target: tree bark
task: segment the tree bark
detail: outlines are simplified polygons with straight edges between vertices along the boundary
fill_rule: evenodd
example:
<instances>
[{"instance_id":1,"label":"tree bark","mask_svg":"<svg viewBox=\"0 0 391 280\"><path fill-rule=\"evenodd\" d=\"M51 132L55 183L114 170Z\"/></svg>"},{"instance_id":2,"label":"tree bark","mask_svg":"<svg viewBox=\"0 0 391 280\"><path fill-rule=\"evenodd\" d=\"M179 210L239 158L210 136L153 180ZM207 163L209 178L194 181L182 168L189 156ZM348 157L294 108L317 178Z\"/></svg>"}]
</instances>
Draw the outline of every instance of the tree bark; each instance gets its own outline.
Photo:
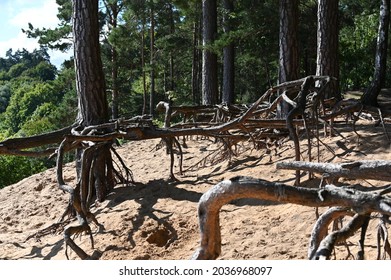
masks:
<instances>
[{"instance_id":1,"label":"tree bark","mask_svg":"<svg viewBox=\"0 0 391 280\"><path fill-rule=\"evenodd\" d=\"M233 42L231 42L223 48L223 83L222 98L222 102L228 104L228 105L234 103L234 93L235 65L234 61L235 55L235 47ZM223 0L224 10L225 8L223 19L223 27L224 33L228 34L232 29L232 21L230 18L230 14L234 11L233 0Z\"/></svg>"},{"instance_id":2,"label":"tree bark","mask_svg":"<svg viewBox=\"0 0 391 280\"><path fill-rule=\"evenodd\" d=\"M73 19L74 56L76 76L76 86L78 97L78 122L83 126L94 125L104 123L108 121L108 106L106 96L106 88L105 81L100 54L99 33L98 14L98 0L89 1L85 0L74 0Z\"/></svg>"},{"instance_id":3,"label":"tree bark","mask_svg":"<svg viewBox=\"0 0 391 280\"><path fill-rule=\"evenodd\" d=\"M145 55L144 51L145 45L145 22L146 22L144 10L142 10L142 16L141 14L142 20L141 39L141 48L140 46L141 52L141 60L142 72L143 92L143 100L142 115L144 115L146 114L147 104L147 89L146 82L145 63Z\"/></svg>"},{"instance_id":4,"label":"tree bark","mask_svg":"<svg viewBox=\"0 0 391 280\"><path fill-rule=\"evenodd\" d=\"M210 48L211 44L213 44L217 34L217 7L216 0L202 0L203 22L203 48L202 71L202 103L205 105L212 105L218 103L218 86L217 63L217 56Z\"/></svg>"},{"instance_id":5,"label":"tree bark","mask_svg":"<svg viewBox=\"0 0 391 280\"><path fill-rule=\"evenodd\" d=\"M202 55L199 46L200 46L201 30L200 25L201 27L201 14L196 13L193 25L193 37L192 70L192 90L193 104L199 105L201 102L200 82L202 63L200 67L200 62ZM195 4L196 10L200 5L196 2Z\"/></svg>"},{"instance_id":6,"label":"tree bark","mask_svg":"<svg viewBox=\"0 0 391 280\"><path fill-rule=\"evenodd\" d=\"M298 16L299 12L298 7L298 0L280 0L280 26L279 45L280 49L279 54L279 83L285 82L298 79L299 73L299 66L298 43L297 37L298 27Z\"/></svg>"},{"instance_id":7,"label":"tree bark","mask_svg":"<svg viewBox=\"0 0 391 280\"><path fill-rule=\"evenodd\" d=\"M298 18L299 10L298 8L299 0L280 0L280 5L279 9L280 19L279 44L279 63L278 80L279 84L298 79L299 73L298 38L297 40L298 24ZM285 118L290 110L290 106L285 101L281 101L278 105L277 110L277 118Z\"/></svg>"},{"instance_id":8,"label":"tree bark","mask_svg":"<svg viewBox=\"0 0 391 280\"><path fill-rule=\"evenodd\" d=\"M74 49L76 80L79 107L78 118L79 126L74 133L83 133L84 128L92 125L96 125L108 122L109 117L105 83L105 79L103 71L100 53L98 13L98 0L73 0L73 25ZM97 149L95 162L91 172L95 175L90 179L94 181L96 196L99 201L104 201L108 191L113 188L114 184L110 168L105 169L111 165L112 159L108 144ZM80 176L81 168L81 159L82 151L78 151L77 166L78 176Z\"/></svg>"},{"instance_id":9,"label":"tree bark","mask_svg":"<svg viewBox=\"0 0 391 280\"><path fill-rule=\"evenodd\" d=\"M118 54L116 48L113 44L110 44L111 52L111 83L112 81L111 90L112 93L111 116L112 119L117 119L119 112L119 106L118 75L118 68L119 70L118 61ZM104 3L108 14L109 20L109 30L110 32L116 28L118 23L118 16L122 8L121 4L117 2L110 3L106 0Z\"/></svg>"},{"instance_id":10,"label":"tree bark","mask_svg":"<svg viewBox=\"0 0 391 280\"><path fill-rule=\"evenodd\" d=\"M338 78L339 80L338 39L339 22L338 19L338 4L339 0L318 0L318 18L317 41L317 62L316 75L323 76L330 76L335 78L338 80L331 80L324 94L325 98L330 98L334 97L341 100L341 95L339 91Z\"/></svg>"},{"instance_id":11,"label":"tree bark","mask_svg":"<svg viewBox=\"0 0 391 280\"><path fill-rule=\"evenodd\" d=\"M378 107L377 98L384 84L386 76L386 68L388 45L388 36L390 20L390 0L382 0L381 3L380 10L379 25L377 42L374 73L373 79L371 84L362 97L361 100L363 104Z\"/></svg>"},{"instance_id":12,"label":"tree bark","mask_svg":"<svg viewBox=\"0 0 391 280\"><path fill-rule=\"evenodd\" d=\"M169 56L169 77L168 90L171 91L175 91L175 84L174 71L175 67L174 58L174 53L171 49ZM172 3L168 4L170 21L170 33L172 36L175 32L175 28L174 11L174 7Z\"/></svg>"}]
</instances>

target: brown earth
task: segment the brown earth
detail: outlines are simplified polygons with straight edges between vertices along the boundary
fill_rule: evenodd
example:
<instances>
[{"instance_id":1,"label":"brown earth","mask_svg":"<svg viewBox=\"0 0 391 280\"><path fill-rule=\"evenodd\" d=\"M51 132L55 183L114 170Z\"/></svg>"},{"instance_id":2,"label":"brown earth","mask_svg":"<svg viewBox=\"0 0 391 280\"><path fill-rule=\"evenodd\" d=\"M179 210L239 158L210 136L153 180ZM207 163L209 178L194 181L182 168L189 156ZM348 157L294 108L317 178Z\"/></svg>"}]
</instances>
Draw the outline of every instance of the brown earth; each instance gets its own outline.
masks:
<instances>
[{"instance_id":1,"label":"brown earth","mask_svg":"<svg viewBox=\"0 0 391 280\"><path fill-rule=\"evenodd\" d=\"M134 174L136 184L131 186L117 186L104 202L91 208L98 220L105 228L104 232L94 233L95 252L101 254L101 259L189 259L199 244L199 230L197 214L197 204L202 194L219 181L238 175L244 175L293 185L295 171L276 170L275 163L294 159L294 151L292 142L287 140L275 151L249 149L236 158L218 163L211 164L205 161L203 166L186 171L184 175L175 174L180 182L169 182L169 159L164 148L156 150L159 139L147 141L125 143L118 151ZM246 199L237 201L223 207L220 215L222 232L222 254L219 259L306 259L309 237L316 219L314 208L290 204L280 204ZM65 247L61 232L45 236L38 240L32 238L25 242L27 237L52 224L60 218L67 204L68 195L63 193L57 188L54 168L40 174L34 175L17 183L0 190L0 259L65 259ZM329 146L320 145L320 162L338 162L367 159L391 160L391 148L381 126L375 127L372 122L361 121L357 128L360 138L352 132L351 126L340 123L336 126L341 135L320 139ZM219 144L207 139L194 139L187 141L188 148L184 148L184 169L194 166L214 150L218 148ZM375 217L371 220L366 247L366 259L376 259L376 231L377 221ZM74 240L89 254L93 254L89 237L84 235ZM75 183L74 164L69 164L64 169L65 180L69 183ZM370 180L360 181L341 180L345 184L359 183L368 187L384 185L387 183ZM348 255L345 244L336 247L335 259L345 259ZM347 246L354 255L357 250L358 234L347 241ZM319 186L319 179L307 181L308 175L303 175L303 185L315 187ZM306 140L303 138L301 147L304 160L308 159ZM317 158L316 148L312 150L313 158ZM241 147L251 148L251 143L247 143ZM70 257L77 260L75 253L71 252ZM209 159L216 159L220 153L217 153Z\"/></svg>"}]
</instances>

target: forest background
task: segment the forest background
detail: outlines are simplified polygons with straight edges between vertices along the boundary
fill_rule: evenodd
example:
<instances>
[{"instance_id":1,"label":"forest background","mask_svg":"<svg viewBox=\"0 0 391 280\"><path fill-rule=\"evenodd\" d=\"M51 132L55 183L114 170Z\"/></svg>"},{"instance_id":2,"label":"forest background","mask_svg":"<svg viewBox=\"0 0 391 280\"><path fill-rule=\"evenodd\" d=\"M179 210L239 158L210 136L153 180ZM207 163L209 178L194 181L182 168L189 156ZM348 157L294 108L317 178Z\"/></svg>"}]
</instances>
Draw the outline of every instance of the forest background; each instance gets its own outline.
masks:
<instances>
[{"instance_id":1,"label":"forest background","mask_svg":"<svg viewBox=\"0 0 391 280\"><path fill-rule=\"evenodd\" d=\"M268 88L279 82L279 67L280 1L236 0L233 6L226 5L227 1L217 1L217 34L214 41L204 46L202 40L202 1L169 1L161 0L131 1L105 0L100 2L100 25L102 58L112 119L122 117L126 118L143 114L154 114L154 106L159 101L171 101L177 105L193 105L205 103L202 94L202 51L206 49L217 56L218 92L223 92L224 84L223 74L224 52L227 46L233 46L234 52L234 93L232 102L242 104L254 102ZM77 100L74 65L72 59L65 61L59 69L50 63L49 49L68 51L72 44L70 20L72 11L71 1L57 0L60 25L54 29L37 29L29 24L24 31L27 36L39 38L40 48L30 52L26 50L9 50L4 58L0 58L0 141L9 138L30 136L59 129L74 123L77 115ZM356 1L340 0L338 13L339 33L338 56L339 70L339 89L341 93L352 91L363 91L369 86L373 77L379 22L379 1L360 0ZM299 2L298 25L298 37L299 77L312 75L316 73L317 46L317 17L318 1L304 0ZM55 159L12 156L0 156L0 187L4 187L32 174L37 173L55 165ZM384 87L390 87L391 74L387 71ZM223 101L223 95L219 94L215 103ZM72 160L72 155L68 155L68 161ZM154 118L158 125L160 119Z\"/></svg>"}]
</instances>

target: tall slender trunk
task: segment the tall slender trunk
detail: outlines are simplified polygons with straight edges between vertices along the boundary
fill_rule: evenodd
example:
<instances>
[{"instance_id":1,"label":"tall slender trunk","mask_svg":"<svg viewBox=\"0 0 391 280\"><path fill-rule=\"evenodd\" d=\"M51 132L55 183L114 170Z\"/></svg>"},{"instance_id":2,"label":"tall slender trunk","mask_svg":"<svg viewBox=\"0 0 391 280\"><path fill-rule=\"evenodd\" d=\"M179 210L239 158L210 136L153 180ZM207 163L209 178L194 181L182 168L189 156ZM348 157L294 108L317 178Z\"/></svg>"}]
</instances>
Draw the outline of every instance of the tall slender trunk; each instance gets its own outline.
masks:
<instances>
[{"instance_id":1,"label":"tall slender trunk","mask_svg":"<svg viewBox=\"0 0 391 280\"><path fill-rule=\"evenodd\" d=\"M109 117L105 80L100 53L98 14L98 0L73 0L73 15L72 20L74 44L74 57L76 77L76 86L78 98L78 121L81 129L87 126L101 124L107 122ZM104 145L96 150L94 163L90 170L86 171L94 174L88 179L93 181L97 198L100 202L104 200L109 190L114 187L114 183L111 153L108 145ZM80 180L81 160L82 153L79 148L77 155L77 174Z\"/></svg>"},{"instance_id":2,"label":"tall slender trunk","mask_svg":"<svg viewBox=\"0 0 391 280\"><path fill-rule=\"evenodd\" d=\"M209 49L211 44L213 44L217 34L217 7L216 0L202 0L203 22L203 48L202 71L202 91L203 99L202 101L204 105L210 105L218 103L218 86L217 63L217 54Z\"/></svg>"},{"instance_id":3,"label":"tall slender trunk","mask_svg":"<svg viewBox=\"0 0 391 280\"><path fill-rule=\"evenodd\" d=\"M234 81L235 65L234 60L235 54L234 43L231 43L223 48L223 83L222 98L222 102L227 103L225 104L230 104L234 102ZM232 24L230 18L230 14L234 11L233 0L224 0L223 3L225 11L223 18L223 29L225 33L229 33L232 28Z\"/></svg>"},{"instance_id":4,"label":"tall slender trunk","mask_svg":"<svg viewBox=\"0 0 391 280\"><path fill-rule=\"evenodd\" d=\"M299 73L298 38L297 40L298 20L298 0L280 0L280 26L279 45L280 49L279 54L279 83L285 82L298 79Z\"/></svg>"},{"instance_id":5,"label":"tall slender trunk","mask_svg":"<svg viewBox=\"0 0 391 280\"><path fill-rule=\"evenodd\" d=\"M175 89L174 69L174 56L173 51L170 51L169 59L170 73L169 84L169 88L167 88L171 91L174 91ZM173 5L169 3L170 26L170 34L174 34L175 32L175 23L173 13Z\"/></svg>"},{"instance_id":6,"label":"tall slender trunk","mask_svg":"<svg viewBox=\"0 0 391 280\"><path fill-rule=\"evenodd\" d=\"M118 97L119 99L118 84L118 54L116 48L112 44L111 48L112 48L111 52L112 58L112 108L112 117L113 119L117 119L119 115L119 102ZM118 17L119 11L120 13L119 8L117 4L113 4L115 5L112 5L112 29L118 28L117 27Z\"/></svg>"},{"instance_id":7,"label":"tall slender trunk","mask_svg":"<svg viewBox=\"0 0 391 280\"><path fill-rule=\"evenodd\" d=\"M338 19L338 4L339 0L318 0L318 18L317 41L317 64L316 75L321 76L332 76L338 80L332 80L327 87L325 93L324 92L326 98L330 98L334 97L341 100L341 95L339 89L339 85L338 81L339 77L338 42L338 33L339 28Z\"/></svg>"},{"instance_id":8,"label":"tall slender trunk","mask_svg":"<svg viewBox=\"0 0 391 280\"><path fill-rule=\"evenodd\" d=\"M117 119L119 115L119 102L118 97L119 99L118 84L118 57L116 49L112 46L112 73L112 119Z\"/></svg>"},{"instance_id":9,"label":"tall slender trunk","mask_svg":"<svg viewBox=\"0 0 391 280\"><path fill-rule=\"evenodd\" d=\"M74 44L74 57L76 76L76 86L78 97L78 120L80 124L84 126L100 124L108 121L108 106L106 96L106 89L105 80L100 53L98 15L97 11L98 7L97 0L90 1L84 0L85 1L74 0L73 30ZM87 12L90 8L93 12L91 13ZM96 14L96 18L91 16Z\"/></svg>"},{"instance_id":10,"label":"tall slender trunk","mask_svg":"<svg viewBox=\"0 0 391 280\"><path fill-rule=\"evenodd\" d=\"M279 83L298 79L299 73L298 38L297 40L298 20L298 15L299 11L298 6L298 0L280 0L280 5L279 9L280 17L279 44L279 66L278 79ZM277 118L285 118L290 110L289 104L282 100L277 107Z\"/></svg>"},{"instance_id":11,"label":"tall slender trunk","mask_svg":"<svg viewBox=\"0 0 391 280\"><path fill-rule=\"evenodd\" d=\"M145 23L146 19L145 18L145 14L143 10L142 15L142 21L141 40L141 59L142 73L143 93L143 100L142 115L146 114L147 100L147 89L146 82L145 63L145 55L144 51L145 45Z\"/></svg>"},{"instance_id":12,"label":"tall slender trunk","mask_svg":"<svg viewBox=\"0 0 391 280\"><path fill-rule=\"evenodd\" d=\"M155 68L154 61L154 51L155 53L154 46L154 34L155 30L154 11L153 3L151 4L150 13L151 26L150 29L150 68L151 66L150 73L150 84L151 82L150 89L150 114L153 118L154 115L155 91L155 71L154 66Z\"/></svg>"},{"instance_id":13,"label":"tall slender trunk","mask_svg":"<svg viewBox=\"0 0 391 280\"><path fill-rule=\"evenodd\" d=\"M387 60L388 44L388 36L390 20L390 0L382 0L381 3L380 10L379 25L377 43L375 61L375 65L374 76L371 84L362 97L361 100L363 104L368 105L379 107L377 99L381 89L384 85L386 74L387 65L386 64Z\"/></svg>"},{"instance_id":14,"label":"tall slender trunk","mask_svg":"<svg viewBox=\"0 0 391 280\"><path fill-rule=\"evenodd\" d=\"M192 65L192 91L193 103L196 104L200 104L201 99L200 94L200 58L201 58L199 46L200 38L200 24L201 18L197 14L193 24L193 42ZM198 4L196 4L196 9L198 6Z\"/></svg>"}]
</instances>

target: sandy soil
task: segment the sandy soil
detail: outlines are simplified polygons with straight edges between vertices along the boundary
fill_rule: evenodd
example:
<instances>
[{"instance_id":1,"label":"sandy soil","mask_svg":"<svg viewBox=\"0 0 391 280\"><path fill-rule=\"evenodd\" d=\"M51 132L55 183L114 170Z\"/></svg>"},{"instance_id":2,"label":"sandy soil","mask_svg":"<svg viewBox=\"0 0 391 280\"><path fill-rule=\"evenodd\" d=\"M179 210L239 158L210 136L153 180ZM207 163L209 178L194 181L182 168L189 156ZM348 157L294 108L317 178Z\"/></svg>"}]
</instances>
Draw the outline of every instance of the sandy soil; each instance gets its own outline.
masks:
<instances>
[{"instance_id":1,"label":"sandy soil","mask_svg":"<svg viewBox=\"0 0 391 280\"><path fill-rule=\"evenodd\" d=\"M275 151L249 149L236 158L218 163L202 162L203 158L220 146L207 139L187 140L188 147L184 149L184 171L195 165L199 167L188 170L182 175L176 174L179 182L169 182L169 159L164 148L156 149L159 140L126 143L118 149L128 166L133 171L136 184L131 186L117 186L104 203L93 207L92 211L105 228L104 232L94 234L95 249L91 248L89 237L85 235L76 238L76 242L89 254L98 253L101 259L189 259L199 244L199 230L197 212L197 204L202 194L221 180L230 178L236 175L244 175L289 184L294 183L294 171L276 170L275 163L286 160L293 160L293 146L291 141L286 141ZM316 218L314 208L288 204L280 204L246 199L237 201L223 207L221 213L222 241L222 259L306 259L309 237ZM63 193L57 188L54 168L40 174L34 175L18 183L0 190L0 259L65 259L65 248L61 231L43 237L38 240L32 238L26 241L27 237L52 224L60 218L68 202L68 195ZM341 124L337 125L337 129L341 134L334 137L321 137L322 142L327 143L330 150L324 145L320 145L320 160L326 162L337 162L367 159L391 159L391 148L380 126L376 127L369 121L358 126L359 138L352 132L351 127ZM376 233L377 219L371 219L366 248L366 259L376 259ZM383 185L387 183L370 180L362 181L352 181L342 180L344 184L359 183L368 187ZM68 183L74 183L75 176L73 163L65 167L65 178ZM345 245L339 245L336 250L335 259L345 259L348 255ZM347 241L347 245L354 255L357 250L358 234ZM319 179L308 181L306 174L302 180L306 186L318 186ZM306 140L302 139L303 158L307 159L307 151ZM71 259L77 259L76 253L70 252ZM251 148L250 142L241 148ZM220 152L216 154L210 158L216 160ZM316 150L313 150L313 158L317 156Z\"/></svg>"}]
</instances>

